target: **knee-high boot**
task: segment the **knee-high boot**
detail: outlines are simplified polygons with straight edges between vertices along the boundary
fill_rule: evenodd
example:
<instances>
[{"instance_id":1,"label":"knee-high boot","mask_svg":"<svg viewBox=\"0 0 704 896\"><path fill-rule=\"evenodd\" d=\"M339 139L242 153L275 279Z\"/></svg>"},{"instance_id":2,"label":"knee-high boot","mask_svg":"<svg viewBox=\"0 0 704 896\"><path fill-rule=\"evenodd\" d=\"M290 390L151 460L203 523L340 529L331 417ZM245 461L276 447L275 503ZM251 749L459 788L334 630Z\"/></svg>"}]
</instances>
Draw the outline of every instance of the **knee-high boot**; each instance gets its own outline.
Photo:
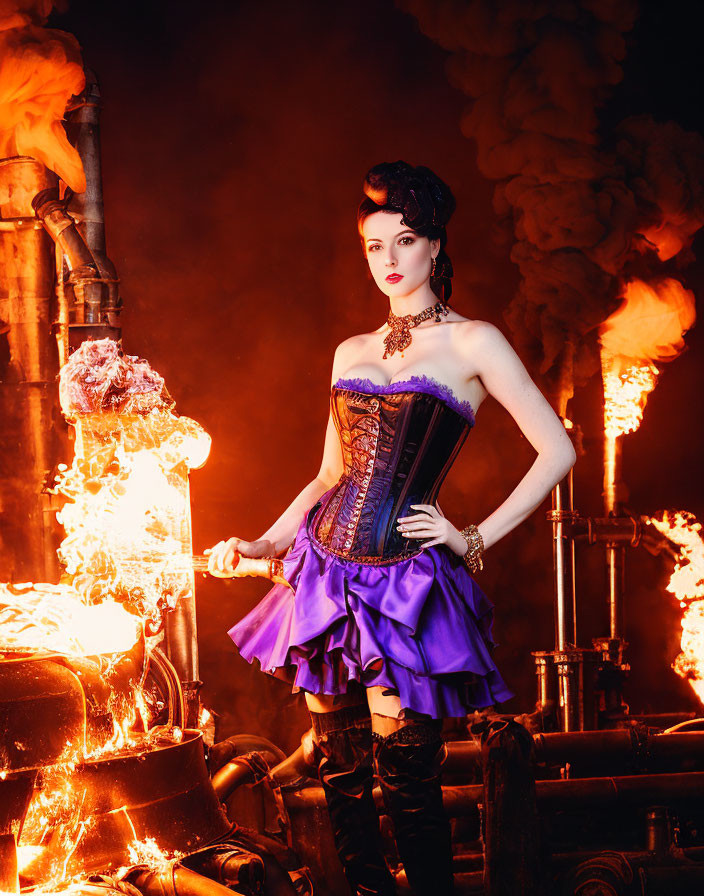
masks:
<instances>
[{"instance_id":1,"label":"knee-high boot","mask_svg":"<svg viewBox=\"0 0 704 896\"><path fill-rule=\"evenodd\" d=\"M373 733L374 759L387 812L393 823L397 847L410 886L415 896L449 896L455 892L452 868L453 861L449 820L443 807L440 772L446 753L441 733L441 720L415 721L386 736Z\"/></svg>"},{"instance_id":2,"label":"knee-high boot","mask_svg":"<svg viewBox=\"0 0 704 896\"><path fill-rule=\"evenodd\" d=\"M373 773L371 719L367 705L345 707L325 713L310 712L315 740L320 750L318 768L320 780L324 790L336 848L346 877L355 896L392 896L396 893L395 882L383 856L378 814L372 797Z\"/></svg>"}]
</instances>

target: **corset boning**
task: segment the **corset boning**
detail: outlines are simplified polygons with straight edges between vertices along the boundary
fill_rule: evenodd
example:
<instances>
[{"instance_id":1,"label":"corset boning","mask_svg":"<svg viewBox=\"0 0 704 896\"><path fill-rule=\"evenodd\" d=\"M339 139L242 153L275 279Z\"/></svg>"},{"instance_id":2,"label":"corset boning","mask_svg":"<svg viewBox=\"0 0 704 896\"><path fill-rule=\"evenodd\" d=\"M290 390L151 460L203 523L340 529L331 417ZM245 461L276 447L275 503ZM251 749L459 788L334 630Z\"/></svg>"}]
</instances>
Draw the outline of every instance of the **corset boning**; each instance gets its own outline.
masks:
<instances>
[{"instance_id":1,"label":"corset boning","mask_svg":"<svg viewBox=\"0 0 704 896\"><path fill-rule=\"evenodd\" d=\"M384 563L415 555L428 536L413 540L397 531L398 518L421 512L411 508L411 504L434 504L441 485L469 432L470 422L436 395L420 391L399 392L394 394L368 394L334 387L331 397L333 416L342 447L343 472L339 480L308 513L309 532L324 548L342 557L360 562Z\"/></svg>"}]
</instances>

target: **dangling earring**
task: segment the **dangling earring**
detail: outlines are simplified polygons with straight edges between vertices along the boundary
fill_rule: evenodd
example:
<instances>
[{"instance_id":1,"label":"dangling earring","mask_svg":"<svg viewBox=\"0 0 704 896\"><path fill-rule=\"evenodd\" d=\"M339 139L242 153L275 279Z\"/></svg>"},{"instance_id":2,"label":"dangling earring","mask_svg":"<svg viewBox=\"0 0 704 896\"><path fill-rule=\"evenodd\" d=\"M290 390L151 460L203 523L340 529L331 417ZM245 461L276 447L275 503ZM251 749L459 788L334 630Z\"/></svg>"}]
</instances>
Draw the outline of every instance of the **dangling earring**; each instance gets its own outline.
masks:
<instances>
[{"instance_id":1,"label":"dangling earring","mask_svg":"<svg viewBox=\"0 0 704 896\"><path fill-rule=\"evenodd\" d=\"M436 259L434 256L432 259L432 264L430 273L430 277L432 277L435 275L436 265Z\"/></svg>"}]
</instances>

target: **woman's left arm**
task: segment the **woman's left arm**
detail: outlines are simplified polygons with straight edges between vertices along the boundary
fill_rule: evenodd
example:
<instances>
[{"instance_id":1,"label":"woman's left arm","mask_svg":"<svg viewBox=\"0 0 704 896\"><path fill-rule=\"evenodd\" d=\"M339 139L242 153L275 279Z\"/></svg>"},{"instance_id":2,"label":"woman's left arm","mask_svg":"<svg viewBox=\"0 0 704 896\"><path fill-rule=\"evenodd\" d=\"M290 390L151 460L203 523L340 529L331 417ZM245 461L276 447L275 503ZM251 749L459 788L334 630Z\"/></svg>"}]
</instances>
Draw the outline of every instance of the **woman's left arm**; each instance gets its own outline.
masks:
<instances>
[{"instance_id":1,"label":"woman's left arm","mask_svg":"<svg viewBox=\"0 0 704 896\"><path fill-rule=\"evenodd\" d=\"M477 373L488 392L506 408L538 455L531 467L505 501L478 526L486 548L495 543L525 520L543 501L555 485L565 477L576 461L576 452L561 420L530 377L519 357L499 329L487 322L476 323L466 340L467 348L477 365Z\"/></svg>"},{"instance_id":2,"label":"woman's left arm","mask_svg":"<svg viewBox=\"0 0 704 896\"><path fill-rule=\"evenodd\" d=\"M502 504L478 525L486 550L523 522L539 506L555 485L565 477L576 461L576 454L570 439L560 419L530 377L519 357L499 329L487 322L473 322L472 328L467 332L463 348L488 392L505 407L538 454L529 470ZM410 538L432 537L422 547L445 543L461 557L467 549L467 544L459 530L468 520L456 527L431 505L412 505L420 514L399 519L400 529Z\"/></svg>"}]
</instances>

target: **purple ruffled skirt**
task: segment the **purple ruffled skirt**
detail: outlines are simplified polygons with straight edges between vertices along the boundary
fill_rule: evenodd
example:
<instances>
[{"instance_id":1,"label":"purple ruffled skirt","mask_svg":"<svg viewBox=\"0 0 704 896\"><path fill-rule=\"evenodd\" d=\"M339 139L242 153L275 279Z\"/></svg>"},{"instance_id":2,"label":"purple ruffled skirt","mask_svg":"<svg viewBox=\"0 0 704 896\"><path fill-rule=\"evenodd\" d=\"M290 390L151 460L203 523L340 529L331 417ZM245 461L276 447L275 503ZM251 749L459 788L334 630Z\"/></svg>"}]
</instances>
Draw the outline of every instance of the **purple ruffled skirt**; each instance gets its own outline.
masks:
<instances>
[{"instance_id":1,"label":"purple ruffled skirt","mask_svg":"<svg viewBox=\"0 0 704 896\"><path fill-rule=\"evenodd\" d=\"M307 514L288 553L283 559L284 574L295 590L276 584L253 609L228 632L244 659L250 662L257 658L263 671L289 682L294 693L303 690L316 694L344 694L351 678L366 686L384 686L399 693L401 707L436 718L457 717L512 697L491 656L493 605L474 581L461 558L443 544L428 548L413 557L384 565L362 564L333 555L310 535Z\"/></svg>"}]
</instances>

